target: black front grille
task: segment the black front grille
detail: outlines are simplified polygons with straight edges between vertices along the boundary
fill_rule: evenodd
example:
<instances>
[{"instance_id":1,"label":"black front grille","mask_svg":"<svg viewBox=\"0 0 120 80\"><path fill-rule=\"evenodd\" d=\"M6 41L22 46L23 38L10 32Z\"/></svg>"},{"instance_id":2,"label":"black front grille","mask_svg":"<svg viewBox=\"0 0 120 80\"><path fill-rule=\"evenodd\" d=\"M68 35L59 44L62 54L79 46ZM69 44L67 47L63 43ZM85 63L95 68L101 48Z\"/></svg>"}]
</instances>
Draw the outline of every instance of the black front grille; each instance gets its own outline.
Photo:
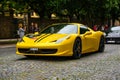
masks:
<instances>
[{"instance_id":1,"label":"black front grille","mask_svg":"<svg viewBox=\"0 0 120 80\"><path fill-rule=\"evenodd\" d=\"M106 38L107 41L120 41L120 38L116 37L118 38L114 38L110 37L112 38Z\"/></svg>"},{"instance_id":2,"label":"black front grille","mask_svg":"<svg viewBox=\"0 0 120 80\"><path fill-rule=\"evenodd\" d=\"M18 48L18 50L21 54L22 53L35 54L55 54L57 51L57 49L42 49L34 50L30 50L30 48Z\"/></svg>"}]
</instances>

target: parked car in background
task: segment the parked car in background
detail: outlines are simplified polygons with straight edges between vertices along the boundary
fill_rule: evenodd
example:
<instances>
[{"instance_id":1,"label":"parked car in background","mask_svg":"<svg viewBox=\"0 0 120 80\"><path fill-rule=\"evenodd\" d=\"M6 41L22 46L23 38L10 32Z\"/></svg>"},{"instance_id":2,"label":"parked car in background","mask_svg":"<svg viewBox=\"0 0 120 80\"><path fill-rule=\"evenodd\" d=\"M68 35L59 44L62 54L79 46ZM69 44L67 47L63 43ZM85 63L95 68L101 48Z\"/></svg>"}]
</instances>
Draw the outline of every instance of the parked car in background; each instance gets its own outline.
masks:
<instances>
[{"instance_id":1,"label":"parked car in background","mask_svg":"<svg viewBox=\"0 0 120 80\"><path fill-rule=\"evenodd\" d=\"M120 43L120 26L114 26L116 27L111 27L107 30L109 31L106 31L106 43Z\"/></svg>"},{"instance_id":2,"label":"parked car in background","mask_svg":"<svg viewBox=\"0 0 120 80\"><path fill-rule=\"evenodd\" d=\"M104 33L100 31L94 31L88 27L82 24L76 23L56 23L58 24L54 24L50 25L44 29L38 34L28 34L24 36L22 40L17 43L16 48L16 53L20 55L23 55L28 57L37 56L72 56L74 58L80 58L81 54L92 52L99 51L99 52L103 52L104 50Z\"/></svg>"}]
</instances>

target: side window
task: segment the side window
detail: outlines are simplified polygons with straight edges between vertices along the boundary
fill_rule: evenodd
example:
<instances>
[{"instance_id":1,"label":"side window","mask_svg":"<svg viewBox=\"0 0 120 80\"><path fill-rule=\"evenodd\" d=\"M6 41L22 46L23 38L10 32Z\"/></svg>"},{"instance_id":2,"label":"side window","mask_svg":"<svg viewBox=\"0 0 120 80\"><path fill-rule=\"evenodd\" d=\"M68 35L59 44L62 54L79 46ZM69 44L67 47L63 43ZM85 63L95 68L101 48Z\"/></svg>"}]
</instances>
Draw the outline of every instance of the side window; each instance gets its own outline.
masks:
<instances>
[{"instance_id":1,"label":"side window","mask_svg":"<svg viewBox=\"0 0 120 80\"><path fill-rule=\"evenodd\" d=\"M80 34L84 34L87 30L88 31L90 30L88 28L84 26L80 26Z\"/></svg>"}]
</instances>

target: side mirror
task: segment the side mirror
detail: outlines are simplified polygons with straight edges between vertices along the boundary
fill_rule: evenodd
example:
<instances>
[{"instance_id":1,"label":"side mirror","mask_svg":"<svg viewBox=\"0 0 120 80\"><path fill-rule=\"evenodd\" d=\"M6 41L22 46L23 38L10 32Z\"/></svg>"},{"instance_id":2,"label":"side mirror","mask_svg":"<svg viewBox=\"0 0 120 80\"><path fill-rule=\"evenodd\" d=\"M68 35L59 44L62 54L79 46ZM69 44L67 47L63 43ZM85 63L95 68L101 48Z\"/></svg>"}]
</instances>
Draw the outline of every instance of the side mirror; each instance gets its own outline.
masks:
<instances>
[{"instance_id":1,"label":"side mirror","mask_svg":"<svg viewBox=\"0 0 120 80\"><path fill-rule=\"evenodd\" d=\"M91 35L93 33L89 31L87 31L86 33L85 31L84 37L87 35Z\"/></svg>"},{"instance_id":2,"label":"side mirror","mask_svg":"<svg viewBox=\"0 0 120 80\"><path fill-rule=\"evenodd\" d=\"M38 32L33 33L36 35L40 33Z\"/></svg>"}]
</instances>

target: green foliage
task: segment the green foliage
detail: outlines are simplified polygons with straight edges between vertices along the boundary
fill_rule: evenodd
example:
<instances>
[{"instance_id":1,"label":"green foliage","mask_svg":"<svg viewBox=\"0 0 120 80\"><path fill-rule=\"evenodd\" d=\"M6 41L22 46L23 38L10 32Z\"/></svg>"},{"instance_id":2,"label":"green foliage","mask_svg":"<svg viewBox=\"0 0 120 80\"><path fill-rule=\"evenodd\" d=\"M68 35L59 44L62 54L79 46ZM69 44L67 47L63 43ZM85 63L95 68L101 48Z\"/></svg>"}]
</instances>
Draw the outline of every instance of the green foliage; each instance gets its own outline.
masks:
<instances>
[{"instance_id":1,"label":"green foliage","mask_svg":"<svg viewBox=\"0 0 120 80\"><path fill-rule=\"evenodd\" d=\"M7 10L11 9L11 7L14 11L14 12L18 13L22 13L24 12L28 13L29 12L34 11L40 15L40 18L45 18L45 16L48 18L50 18L50 15L53 13L55 13L60 16L67 16L71 18L72 20L73 15L77 15L76 16L78 20L82 20L86 18L88 20L93 19L93 21L97 21L99 18L102 22L102 20L109 19L118 19L119 16L120 18L120 0L4 0L0 1L0 10L4 11Z\"/></svg>"}]
</instances>

